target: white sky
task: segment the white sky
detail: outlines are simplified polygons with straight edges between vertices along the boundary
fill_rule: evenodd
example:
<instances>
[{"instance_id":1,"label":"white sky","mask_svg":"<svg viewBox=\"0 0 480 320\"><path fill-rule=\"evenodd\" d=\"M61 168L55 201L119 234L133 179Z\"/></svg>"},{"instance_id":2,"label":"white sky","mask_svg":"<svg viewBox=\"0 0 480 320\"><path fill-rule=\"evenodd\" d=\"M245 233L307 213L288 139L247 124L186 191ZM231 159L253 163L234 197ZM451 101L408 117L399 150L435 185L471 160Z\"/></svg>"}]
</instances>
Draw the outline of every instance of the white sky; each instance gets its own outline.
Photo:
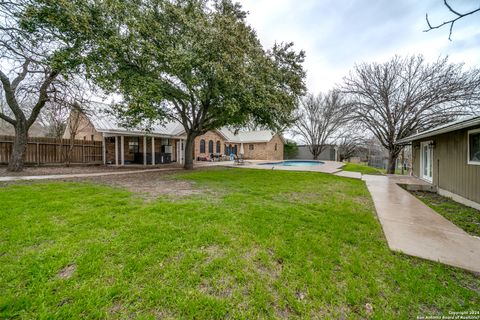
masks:
<instances>
[{"instance_id":1,"label":"white sky","mask_svg":"<svg viewBox=\"0 0 480 320\"><path fill-rule=\"evenodd\" d=\"M462 19L456 23L451 41L448 40L448 27L424 33L426 28L425 15L428 11L432 24L448 20L452 15L443 4L443 0L258 0L239 0L245 10L250 13L247 20L255 28L264 47L271 47L274 42L294 42L297 50L304 49L306 53L307 84L310 92L316 93L329 90L351 70L355 63L368 62L382 62L395 55L422 54L429 60L434 60L440 55L449 55L451 62L465 62L467 67L480 66L480 13ZM480 4L480 0L450 0L450 4L460 11L477 8Z\"/></svg>"}]
</instances>

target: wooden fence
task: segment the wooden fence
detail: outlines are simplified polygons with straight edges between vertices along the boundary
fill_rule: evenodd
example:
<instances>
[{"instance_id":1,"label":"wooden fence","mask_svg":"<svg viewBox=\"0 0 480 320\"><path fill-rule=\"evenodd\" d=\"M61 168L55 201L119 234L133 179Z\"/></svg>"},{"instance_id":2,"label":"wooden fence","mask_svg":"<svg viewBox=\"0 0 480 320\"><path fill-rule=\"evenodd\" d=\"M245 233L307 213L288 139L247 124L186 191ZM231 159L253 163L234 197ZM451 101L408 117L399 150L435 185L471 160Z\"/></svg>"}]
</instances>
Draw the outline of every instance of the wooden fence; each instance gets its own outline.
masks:
<instances>
[{"instance_id":1,"label":"wooden fence","mask_svg":"<svg viewBox=\"0 0 480 320\"><path fill-rule=\"evenodd\" d=\"M71 141L68 139L44 138L29 138L25 156L25 162L29 164L58 164L65 163L71 146ZM73 147L70 156L70 163L102 163L102 141L74 140ZM8 164L12 151L14 136L0 136L0 164Z\"/></svg>"}]
</instances>

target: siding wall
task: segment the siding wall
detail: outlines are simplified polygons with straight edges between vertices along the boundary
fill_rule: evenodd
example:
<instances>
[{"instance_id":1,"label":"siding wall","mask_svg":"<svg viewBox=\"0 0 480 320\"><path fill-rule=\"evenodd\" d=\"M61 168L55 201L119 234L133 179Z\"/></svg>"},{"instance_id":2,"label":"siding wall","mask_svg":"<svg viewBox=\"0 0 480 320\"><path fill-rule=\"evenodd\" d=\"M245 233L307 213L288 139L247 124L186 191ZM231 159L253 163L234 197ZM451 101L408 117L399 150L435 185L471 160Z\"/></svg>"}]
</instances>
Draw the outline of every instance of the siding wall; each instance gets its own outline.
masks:
<instances>
[{"instance_id":1,"label":"siding wall","mask_svg":"<svg viewBox=\"0 0 480 320\"><path fill-rule=\"evenodd\" d=\"M440 135L413 142L413 171L415 176L420 177L420 141L435 141L436 145L433 151L433 184L440 188L475 202L480 203L480 165L469 165L467 162L467 153L468 139L467 134L469 130L480 128L477 126Z\"/></svg>"}]
</instances>

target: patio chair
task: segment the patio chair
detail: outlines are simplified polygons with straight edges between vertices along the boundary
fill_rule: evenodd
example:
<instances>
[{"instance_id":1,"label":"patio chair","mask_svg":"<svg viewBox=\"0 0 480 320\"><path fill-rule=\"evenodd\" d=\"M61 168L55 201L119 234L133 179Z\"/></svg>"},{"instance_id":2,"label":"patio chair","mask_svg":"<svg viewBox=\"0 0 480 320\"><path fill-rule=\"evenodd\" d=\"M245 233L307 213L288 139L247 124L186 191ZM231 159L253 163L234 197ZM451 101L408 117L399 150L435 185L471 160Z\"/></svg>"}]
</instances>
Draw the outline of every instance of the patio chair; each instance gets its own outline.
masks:
<instances>
[{"instance_id":1,"label":"patio chair","mask_svg":"<svg viewBox=\"0 0 480 320\"><path fill-rule=\"evenodd\" d=\"M242 157L238 157L236 154L234 157L234 163L238 165L241 165L245 164L244 159Z\"/></svg>"}]
</instances>

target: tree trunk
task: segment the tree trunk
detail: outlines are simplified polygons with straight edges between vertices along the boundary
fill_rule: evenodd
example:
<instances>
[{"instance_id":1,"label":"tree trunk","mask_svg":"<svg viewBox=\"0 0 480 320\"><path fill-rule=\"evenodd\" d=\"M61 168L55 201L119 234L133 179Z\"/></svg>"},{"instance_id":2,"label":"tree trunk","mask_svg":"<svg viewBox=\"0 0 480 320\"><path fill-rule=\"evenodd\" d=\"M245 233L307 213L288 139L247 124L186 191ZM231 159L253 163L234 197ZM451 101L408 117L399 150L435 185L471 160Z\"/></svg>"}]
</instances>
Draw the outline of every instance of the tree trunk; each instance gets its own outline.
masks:
<instances>
[{"instance_id":1,"label":"tree trunk","mask_svg":"<svg viewBox=\"0 0 480 320\"><path fill-rule=\"evenodd\" d=\"M398 152L396 151L389 151L389 155L387 167L387 174L395 174L396 166L396 161L398 157Z\"/></svg>"},{"instance_id":2,"label":"tree trunk","mask_svg":"<svg viewBox=\"0 0 480 320\"><path fill-rule=\"evenodd\" d=\"M19 121L15 127L15 136L12 153L9 161L8 170L14 172L19 172L23 171L25 154L26 149L28 140L28 129L26 124Z\"/></svg>"},{"instance_id":3,"label":"tree trunk","mask_svg":"<svg viewBox=\"0 0 480 320\"><path fill-rule=\"evenodd\" d=\"M192 170L193 168L193 155L194 141L196 137L197 136L193 134L189 132L188 134L187 132L187 138L185 144L185 160L184 169L188 170Z\"/></svg>"}]
</instances>

